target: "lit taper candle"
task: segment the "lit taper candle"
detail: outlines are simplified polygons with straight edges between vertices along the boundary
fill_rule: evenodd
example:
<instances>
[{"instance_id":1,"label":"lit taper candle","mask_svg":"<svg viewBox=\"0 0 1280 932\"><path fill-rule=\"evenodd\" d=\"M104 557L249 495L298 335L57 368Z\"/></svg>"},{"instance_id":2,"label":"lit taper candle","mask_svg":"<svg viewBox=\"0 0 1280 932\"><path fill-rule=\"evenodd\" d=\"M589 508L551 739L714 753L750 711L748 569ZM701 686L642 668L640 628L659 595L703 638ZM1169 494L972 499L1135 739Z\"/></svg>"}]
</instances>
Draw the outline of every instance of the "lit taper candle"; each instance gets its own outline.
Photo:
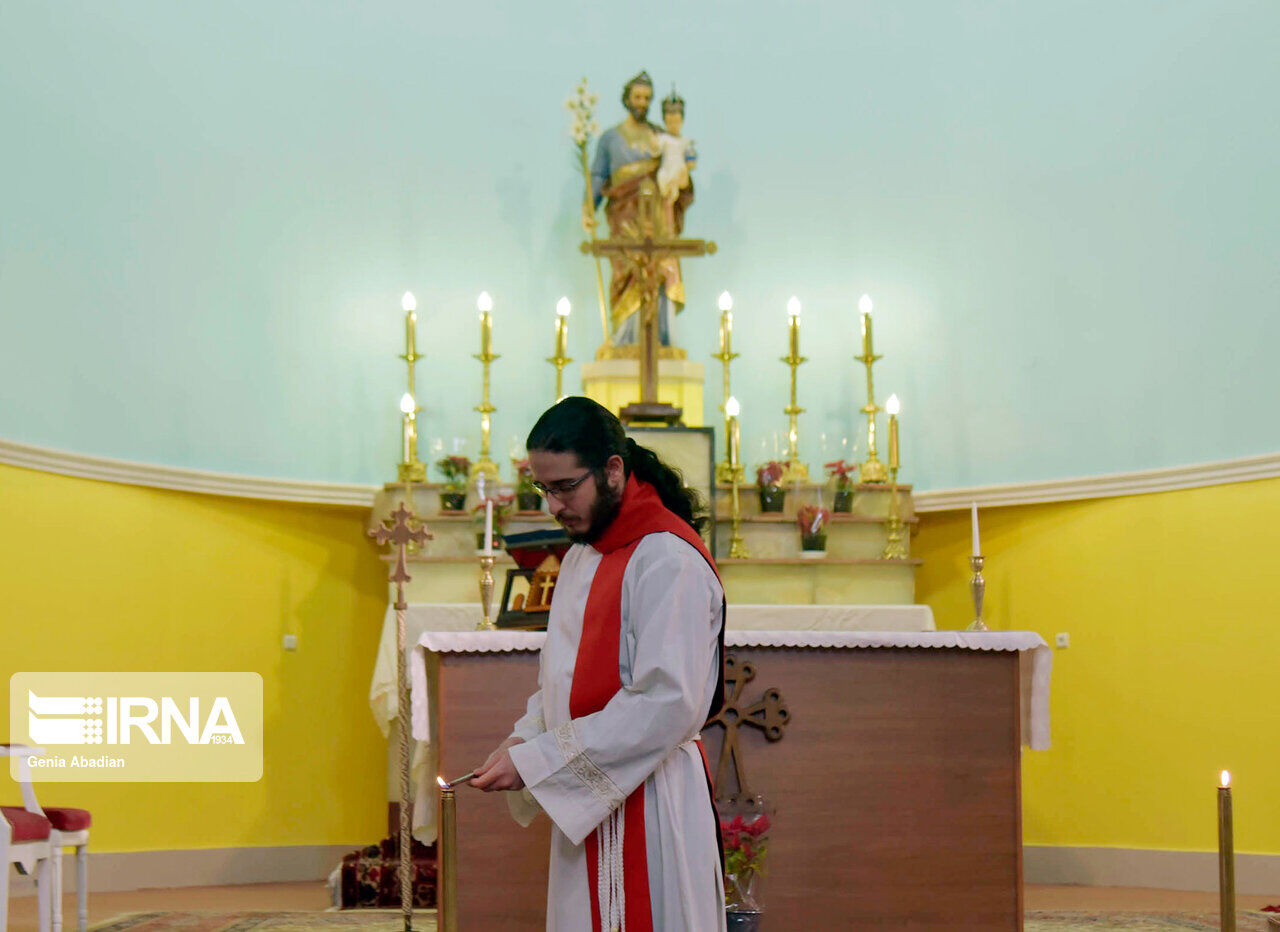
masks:
<instances>
[{"instance_id":1,"label":"lit taper candle","mask_svg":"<svg viewBox=\"0 0 1280 932\"><path fill-rule=\"evenodd\" d=\"M858 306L860 311L861 327L862 350L863 356L869 358L873 356L872 322L871 316L873 304L868 294L863 294L860 299Z\"/></svg>"},{"instance_id":2,"label":"lit taper candle","mask_svg":"<svg viewBox=\"0 0 1280 932\"><path fill-rule=\"evenodd\" d=\"M718 305L721 312L720 333L720 355L730 355L732 351L732 312L733 302L730 293L726 291L719 294Z\"/></svg>"},{"instance_id":3,"label":"lit taper candle","mask_svg":"<svg viewBox=\"0 0 1280 932\"><path fill-rule=\"evenodd\" d=\"M740 459L740 432L738 416L740 412L740 405L736 397L730 396L725 405L725 411L730 423L730 467L737 467Z\"/></svg>"},{"instance_id":4,"label":"lit taper candle","mask_svg":"<svg viewBox=\"0 0 1280 932\"><path fill-rule=\"evenodd\" d=\"M412 292L405 292L402 298L402 308L406 313L406 356L412 359L416 354L416 299Z\"/></svg>"},{"instance_id":5,"label":"lit taper candle","mask_svg":"<svg viewBox=\"0 0 1280 932\"><path fill-rule=\"evenodd\" d=\"M1233 824L1233 807L1230 783L1231 776L1228 770L1222 770L1218 792L1219 881L1220 895L1220 926L1223 932L1236 932Z\"/></svg>"},{"instance_id":6,"label":"lit taper candle","mask_svg":"<svg viewBox=\"0 0 1280 932\"><path fill-rule=\"evenodd\" d=\"M477 306L480 313L481 329L481 355L486 356L491 355L492 329L492 319L491 314L493 303L489 294L486 290L480 294L477 300Z\"/></svg>"},{"instance_id":7,"label":"lit taper candle","mask_svg":"<svg viewBox=\"0 0 1280 932\"><path fill-rule=\"evenodd\" d=\"M403 417L402 434L402 463L411 463L416 459L415 446L416 448L415 400L411 394L405 392L400 401L400 408Z\"/></svg>"},{"instance_id":8,"label":"lit taper candle","mask_svg":"<svg viewBox=\"0 0 1280 932\"><path fill-rule=\"evenodd\" d=\"M787 306L787 311L789 319L789 348L791 357L799 357L799 335L801 304L798 298L794 296L789 299Z\"/></svg>"},{"instance_id":9,"label":"lit taper candle","mask_svg":"<svg viewBox=\"0 0 1280 932\"><path fill-rule=\"evenodd\" d=\"M900 411L900 402L896 394L891 394L885 405L885 409L889 416L888 429L888 466L890 470L897 470L899 466L899 432L897 416Z\"/></svg>"},{"instance_id":10,"label":"lit taper candle","mask_svg":"<svg viewBox=\"0 0 1280 932\"><path fill-rule=\"evenodd\" d=\"M556 304L556 347L555 352L557 356L562 357L567 356L567 325L568 317L571 311L571 304L567 297L562 297Z\"/></svg>"}]
</instances>

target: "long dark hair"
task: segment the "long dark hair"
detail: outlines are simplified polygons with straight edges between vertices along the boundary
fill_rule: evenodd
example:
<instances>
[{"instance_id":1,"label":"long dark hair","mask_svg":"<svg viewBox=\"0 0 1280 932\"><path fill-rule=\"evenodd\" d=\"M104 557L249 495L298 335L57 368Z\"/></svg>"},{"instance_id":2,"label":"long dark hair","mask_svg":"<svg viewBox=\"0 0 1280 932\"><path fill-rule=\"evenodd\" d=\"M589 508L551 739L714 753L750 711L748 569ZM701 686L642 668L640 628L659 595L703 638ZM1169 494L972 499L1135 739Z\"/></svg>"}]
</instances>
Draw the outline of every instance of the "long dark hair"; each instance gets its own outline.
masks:
<instances>
[{"instance_id":1,"label":"long dark hair","mask_svg":"<svg viewBox=\"0 0 1280 932\"><path fill-rule=\"evenodd\" d=\"M607 409L590 398L570 395L543 413L529 433L525 446L531 452L574 453L582 465L594 472L598 484L603 484L605 463L614 455L621 457L626 475L652 484L665 506L700 533L707 520L701 498L697 492L685 486L681 473L661 460L655 452L627 437L620 421Z\"/></svg>"}]
</instances>

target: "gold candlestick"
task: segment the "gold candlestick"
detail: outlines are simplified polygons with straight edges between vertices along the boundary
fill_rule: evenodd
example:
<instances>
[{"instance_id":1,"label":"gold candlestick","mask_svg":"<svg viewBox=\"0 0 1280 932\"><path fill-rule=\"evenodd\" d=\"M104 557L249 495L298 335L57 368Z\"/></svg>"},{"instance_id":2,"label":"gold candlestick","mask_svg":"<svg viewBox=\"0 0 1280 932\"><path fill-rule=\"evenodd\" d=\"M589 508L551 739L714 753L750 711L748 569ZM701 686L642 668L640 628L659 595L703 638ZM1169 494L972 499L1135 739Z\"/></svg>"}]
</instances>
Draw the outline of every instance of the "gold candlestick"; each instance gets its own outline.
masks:
<instances>
[{"instance_id":1,"label":"gold candlestick","mask_svg":"<svg viewBox=\"0 0 1280 932\"><path fill-rule=\"evenodd\" d=\"M736 398L731 397L727 399L725 406L729 421L730 452L729 459L730 468L728 480L731 484L731 537L729 549L729 559L745 559L750 557L741 533L740 487L744 480L744 468L740 461L740 436L738 416L740 412L740 406Z\"/></svg>"},{"instance_id":2,"label":"gold candlestick","mask_svg":"<svg viewBox=\"0 0 1280 932\"><path fill-rule=\"evenodd\" d=\"M1235 881L1234 870L1233 807L1230 783L1230 773L1223 769L1218 793L1219 882L1220 902L1220 925L1222 932L1236 932Z\"/></svg>"},{"instance_id":3,"label":"gold candlestick","mask_svg":"<svg viewBox=\"0 0 1280 932\"><path fill-rule=\"evenodd\" d=\"M570 303L566 297L562 297L557 303L556 310L556 327L555 354L546 360L556 368L555 398L557 402L564 397L562 380L564 367L573 360L567 356L567 322L571 307Z\"/></svg>"},{"instance_id":4,"label":"gold candlestick","mask_svg":"<svg viewBox=\"0 0 1280 932\"><path fill-rule=\"evenodd\" d=\"M787 308L789 317L789 354L781 360L790 367L790 403L784 411L789 419L787 466L781 481L785 483L800 483L809 481L809 474L806 465L799 461L798 446L798 415L806 410L799 407L797 400L797 367L805 362L806 358L799 355L799 319L801 307L798 298L792 297L788 302Z\"/></svg>"},{"instance_id":5,"label":"gold candlestick","mask_svg":"<svg viewBox=\"0 0 1280 932\"><path fill-rule=\"evenodd\" d=\"M438 932L457 932L457 847L456 798L453 789L441 777L437 777L439 789L438 838L437 854L438 872L437 907Z\"/></svg>"},{"instance_id":6,"label":"gold candlestick","mask_svg":"<svg viewBox=\"0 0 1280 932\"><path fill-rule=\"evenodd\" d=\"M713 354L711 358L720 360L722 364L723 388L721 410L725 415L726 446L725 459L716 466L716 481L720 483L732 481L730 421L726 406L730 397L730 362L741 354L732 352L732 298L727 291L720 294L719 305L721 316L719 338L719 353Z\"/></svg>"},{"instance_id":7,"label":"gold candlestick","mask_svg":"<svg viewBox=\"0 0 1280 932\"><path fill-rule=\"evenodd\" d=\"M889 515L887 523L887 540L882 555L882 559L903 559L907 557L905 525L901 518L897 475L898 470L896 466L890 466L891 495Z\"/></svg>"},{"instance_id":8,"label":"gold candlestick","mask_svg":"<svg viewBox=\"0 0 1280 932\"><path fill-rule=\"evenodd\" d=\"M481 446L478 460L471 466L470 475L472 479L484 475L495 482L499 481L498 465L490 459L491 415L496 409L490 402L490 364L501 356L492 353L492 300L487 292L482 292L477 301L477 306L480 312L481 330L481 352L473 356L483 364L482 403L474 409L481 414Z\"/></svg>"},{"instance_id":9,"label":"gold candlestick","mask_svg":"<svg viewBox=\"0 0 1280 932\"><path fill-rule=\"evenodd\" d=\"M976 632L984 632L989 630L982 618L985 583L982 573L984 565L984 557L974 554L970 559L970 564L973 574L970 581L970 588L971 596L974 606L974 619L965 630Z\"/></svg>"},{"instance_id":10,"label":"gold candlestick","mask_svg":"<svg viewBox=\"0 0 1280 932\"><path fill-rule=\"evenodd\" d=\"M416 403L415 369L417 360L421 357L416 352L416 299L410 291L402 296L402 307L406 314L406 351L398 357L406 361L408 370L408 392L401 398L401 410L403 415L402 432L402 459L397 468L397 476L400 483L421 483L427 481L426 465L420 462L417 453L417 439L416 417L422 409Z\"/></svg>"},{"instance_id":11,"label":"gold candlestick","mask_svg":"<svg viewBox=\"0 0 1280 932\"><path fill-rule=\"evenodd\" d=\"M884 357L875 355L873 349L871 313L872 309L872 301L865 293L859 301L861 320L862 353L854 359L865 364L867 380L867 403L861 410L868 418L868 459L861 465L860 472L861 482L880 483L887 481L888 471L883 463L878 459L876 444L876 415L881 409L875 402L873 379L873 363Z\"/></svg>"},{"instance_id":12,"label":"gold candlestick","mask_svg":"<svg viewBox=\"0 0 1280 932\"><path fill-rule=\"evenodd\" d=\"M492 554L481 554L479 558L480 572L479 584L482 612L482 621L477 625L477 630L495 630L496 626L491 616L492 600L494 589L494 578L492 574L495 558Z\"/></svg>"}]
</instances>

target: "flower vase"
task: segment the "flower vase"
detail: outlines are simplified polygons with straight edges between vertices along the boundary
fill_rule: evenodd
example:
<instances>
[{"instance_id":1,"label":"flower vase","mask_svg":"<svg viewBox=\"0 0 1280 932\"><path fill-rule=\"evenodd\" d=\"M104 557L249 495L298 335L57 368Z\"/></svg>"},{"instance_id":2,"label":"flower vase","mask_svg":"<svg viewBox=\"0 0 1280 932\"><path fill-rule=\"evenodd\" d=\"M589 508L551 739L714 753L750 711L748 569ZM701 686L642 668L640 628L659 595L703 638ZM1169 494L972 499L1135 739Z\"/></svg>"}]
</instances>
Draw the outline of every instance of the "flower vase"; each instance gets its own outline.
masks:
<instances>
[{"instance_id":1,"label":"flower vase","mask_svg":"<svg viewBox=\"0 0 1280 932\"><path fill-rule=\"evenodd\" d=\"M801 545L802 555L807 556L825 556L827 541L827 533L825 531L815 534L801 534Z\"/></svg>"},{"instance_id":2,"label":"flower vase","mask_svg":"<svg viewBox=\"0 0 1280 932\"><path fill-rule=\"evenodd\" d=\"M517 510L524 512L528 512L541 511L542 496L536 492L516 492Z\"/></svg>"},{"instance_id":3,"label":"flower vase","mask_svg":"<svg viewBox=\"0 0 1280 932\"><path fill-rule=\"evenodd\" d=\"M785 489L777 485L765 485L758 488L759 505L761 513L780 513L784 511L785 497Z\"/></svg>"},{"instance_id":4,"label":"flower vase","mask_svg":"<svg viewBox=\"0 0 1280 932\"><path fill-rule=\"evenodd\" d=\"M836 490L833 496L833 502L832 511L840 513L851 513L854 494L852 489Z\"/></svg>"},{"instance_id":5,"label":"flower vase","mask_svg":"<svg viewBox=\"0 0 1280 932\"><path fill-rule=\"evenodd\" d=\"M465 508L465 504L467 496L466 491L449 491L445 490L440 492L440 496L441 510L445 512L462 512Z\"/></svg>"}]
</instances>

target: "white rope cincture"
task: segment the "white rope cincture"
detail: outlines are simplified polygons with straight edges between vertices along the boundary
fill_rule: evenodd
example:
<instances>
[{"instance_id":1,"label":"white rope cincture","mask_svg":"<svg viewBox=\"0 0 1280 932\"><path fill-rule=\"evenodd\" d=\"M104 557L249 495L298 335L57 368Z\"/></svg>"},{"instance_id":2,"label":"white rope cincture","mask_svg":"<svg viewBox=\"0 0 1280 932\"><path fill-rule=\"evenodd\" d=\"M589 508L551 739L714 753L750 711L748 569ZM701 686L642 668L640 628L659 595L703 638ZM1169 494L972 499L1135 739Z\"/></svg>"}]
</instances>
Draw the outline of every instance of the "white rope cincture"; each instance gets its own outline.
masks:
<instances>
[{"instance_id":1,"label":"white rope cincture","mask_svg":"<svg viewBox=\"0 0 1280 932\"><path fill-rule=\"evenodd\" d=\"M625 817L625 805L618 808L602 822L597 830L597 899L599 903L602 927L613 932L625 932L625 897L623 852Z\"/></svg>"}]
</instances>

